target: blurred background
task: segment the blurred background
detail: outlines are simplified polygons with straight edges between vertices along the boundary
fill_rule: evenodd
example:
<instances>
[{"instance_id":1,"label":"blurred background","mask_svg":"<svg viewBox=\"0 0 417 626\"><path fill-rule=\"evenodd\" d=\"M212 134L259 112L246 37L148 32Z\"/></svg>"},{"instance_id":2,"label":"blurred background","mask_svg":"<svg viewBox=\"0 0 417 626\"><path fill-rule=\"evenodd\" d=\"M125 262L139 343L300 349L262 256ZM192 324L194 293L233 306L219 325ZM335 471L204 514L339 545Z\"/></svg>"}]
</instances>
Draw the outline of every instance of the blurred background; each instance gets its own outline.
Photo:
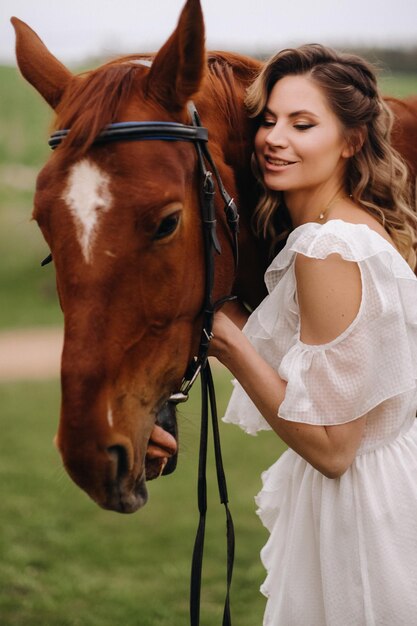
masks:
<instances>
[{"instance_id":1,"label":"blurred background","mask_svg":"<svg viewBox=\"0 0 417 626\"><path fill-rule=\"evenodd\" d=\"M59 360L62 320L55 292L53 265L39 267L48 250L30 216L36 175L48 156L47 138L52 111L19 75L14 61L14 35L9 20L13 14L27 22L57 57L75 71L92 67L120 53L157 51L174 29L183 0L154 0L151 4L140 0L61 0L3 0L0 6L0 350L0 510L2 531L0 537L0 621L1 625L181 626L188 623L188 579L193 539L197 521L196 486L199 410L198 389L180 414L181 453L177 472L150 485L150 504L131 518L100 510L67 479L52 444L59 413ZM282 47L315 41L358 52L377 64L383 93L400 98L417 93L417 5L415 0L320 0L316 2L279 3L275 0L258 0L252 3L235 0L202 0L209 49L228 49L264 58ZM254 512L253 496L260 489L260 475L283 451L279 441L268 432L252 439L231 426L221 425L231 504L237 531L237 556L232 598L234 621L240 626L260 625L264 602L257 591L264 575L257 553L267 537ZM224 560L225 547L223 514L216 493L214 478L209 479L209 515L201 625L220 625L225 577ZM216 375L221 415L231 390L228 373L218 368Z\"/></svg>"}]
</instances>

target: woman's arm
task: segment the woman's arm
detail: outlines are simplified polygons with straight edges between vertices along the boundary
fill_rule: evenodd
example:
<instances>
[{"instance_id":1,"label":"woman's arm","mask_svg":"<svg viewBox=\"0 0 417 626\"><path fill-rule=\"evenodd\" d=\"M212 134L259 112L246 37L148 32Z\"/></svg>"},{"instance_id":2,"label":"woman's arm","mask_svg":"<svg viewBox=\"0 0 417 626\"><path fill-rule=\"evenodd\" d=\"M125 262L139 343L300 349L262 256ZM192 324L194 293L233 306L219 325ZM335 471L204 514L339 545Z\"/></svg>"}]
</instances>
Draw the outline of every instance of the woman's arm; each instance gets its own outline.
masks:
<instances>
[{"instance_id":1,"label":"woman's arm","mask_svg":"<svg viewBox=\"0 0 417 626\"><path fill-rule=\"evenodd\" d=\"M319 426L289 421L278 417L278 411L285 395L286 383L270 365L266 363L233 322L220 312L215 319L211 352L228 368L241 384L260 412L283 441L327 477L334 478L343 474L352 462L362 437L365 418L360 418L346 424L334 426ZM298 255L296 262L297 291L300 307L302 340L309 343L325 343L333 339L350 325L358 312L361 299L361 288L360 273L357 264L344 261L337 255L332 255L323 260L312 259Z\"/></svg>"},{"instance_id":2,"label":"woman's arm","mask_svg":"<svg viewBox=\"0 0 417 626\"><path fill-rule=\"evenodd\" d=\"M222 311L229 317L240 330L246 323L250 313L242 303L238 300L234 300L226 303L222 308Z\"/></svg>"}]
</instances>

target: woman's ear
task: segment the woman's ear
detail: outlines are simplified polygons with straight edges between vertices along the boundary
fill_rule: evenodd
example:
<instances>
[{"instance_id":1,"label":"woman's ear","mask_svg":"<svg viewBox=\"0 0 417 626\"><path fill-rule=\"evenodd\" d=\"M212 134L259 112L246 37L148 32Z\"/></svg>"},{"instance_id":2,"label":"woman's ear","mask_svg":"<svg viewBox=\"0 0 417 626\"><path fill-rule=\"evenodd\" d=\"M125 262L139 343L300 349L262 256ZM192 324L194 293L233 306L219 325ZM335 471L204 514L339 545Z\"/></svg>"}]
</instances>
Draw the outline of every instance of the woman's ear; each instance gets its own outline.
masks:
<instances>
[{"instance_id":1,"label":"woman's ear","mask_svg":"<svg viewBox=\"0 0 417 626\"><path fill-rule=\"evenodd\" d=\"M342 152L342 158L350 158L360 151L364 143L366 136L366 127L360 127L350 131L346 139L346 145Z\"/></svg>"}]
</instances>

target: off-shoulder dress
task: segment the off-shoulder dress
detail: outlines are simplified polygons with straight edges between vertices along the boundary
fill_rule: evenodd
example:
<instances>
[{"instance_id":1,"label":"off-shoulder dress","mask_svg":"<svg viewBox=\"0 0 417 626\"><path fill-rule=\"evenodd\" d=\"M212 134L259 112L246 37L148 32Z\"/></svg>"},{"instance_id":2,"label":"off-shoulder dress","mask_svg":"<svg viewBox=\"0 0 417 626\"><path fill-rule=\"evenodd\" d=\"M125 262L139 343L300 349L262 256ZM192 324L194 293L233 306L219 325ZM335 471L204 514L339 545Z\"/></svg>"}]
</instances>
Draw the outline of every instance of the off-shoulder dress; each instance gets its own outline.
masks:
<instances>
[{"instance_id":1,"label":"off-shoulder dress","mask_svg":"<svg viewBox=\"0 0 417 626\"><path fill-rule=\"evenodd\" d=\"M268 295L248 319L244 332L258 351L287 383L285 397L277 413L285 420L320 425L344 424L366 414L365 431L354 462L340 478L328 479L290 448L262 476L263 488L255 498L260 518L271 534L260 555L268 575L260 590L268 597L263 626L411 626L417 623L417 393L417 279L407 263L390 243L366 225L330 219L326 224L306 223L291 232L285 247L272 262L265 275ZM361 304L356 318L341 335L324 345L307 345L301 341L294 262L297 253L321 260L334 253L359 265L362 285ZM234 380L234 389L223 421L237 424L249 434L271 429L238 382Z\"/></svg>"}]
</instances>

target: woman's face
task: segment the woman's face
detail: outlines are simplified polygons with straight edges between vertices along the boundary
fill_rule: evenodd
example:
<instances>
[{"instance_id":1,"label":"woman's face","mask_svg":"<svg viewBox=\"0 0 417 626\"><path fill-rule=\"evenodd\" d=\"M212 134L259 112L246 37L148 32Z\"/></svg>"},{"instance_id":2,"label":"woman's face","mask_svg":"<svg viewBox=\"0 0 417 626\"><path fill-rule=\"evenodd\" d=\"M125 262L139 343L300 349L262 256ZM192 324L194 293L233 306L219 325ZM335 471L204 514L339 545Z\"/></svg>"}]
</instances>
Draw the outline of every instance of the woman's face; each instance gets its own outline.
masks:
<instances>
[{"instance_id":1,"label":"woman's face","mask_svg":"<svg viewBox=\"0 0 417 626\"><path fill-rule=\"evenodd\" d=\"M325 184L326 188L334 182L336 186L341 185L344 178L346 160L352 153L344 137L342 125L330 108L324 93L311 79L305 76L293 75L280 79L274 86L270 94L260 127L255 138L255 150L258 162L266 187L273 190L286 192L303 191L312 192Z\"/></svg>"}]
</instances>

